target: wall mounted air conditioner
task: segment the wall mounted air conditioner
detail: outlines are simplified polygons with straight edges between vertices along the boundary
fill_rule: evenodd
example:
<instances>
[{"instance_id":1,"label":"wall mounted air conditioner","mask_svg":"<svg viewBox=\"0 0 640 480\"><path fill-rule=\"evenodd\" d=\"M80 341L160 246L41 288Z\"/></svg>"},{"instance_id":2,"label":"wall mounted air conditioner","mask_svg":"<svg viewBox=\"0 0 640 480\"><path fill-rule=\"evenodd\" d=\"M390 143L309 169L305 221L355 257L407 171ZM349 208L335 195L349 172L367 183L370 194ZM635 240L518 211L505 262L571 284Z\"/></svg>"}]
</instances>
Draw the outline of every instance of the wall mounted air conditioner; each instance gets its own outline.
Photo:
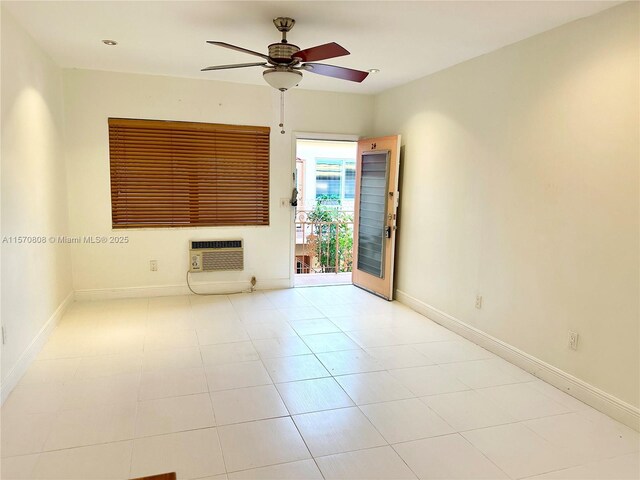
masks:
<instances>
[{"instance_id":1,"label":"wall mounted air conditioner","mask_svg":"<svg viewBox=\"0 0 640 480\"><path fill-rule=\"evenodd\" d=\"M190 272L200 272L223 271L244 270L243 240L199 240L190 242Z\"/></svg>"}]
</instances>

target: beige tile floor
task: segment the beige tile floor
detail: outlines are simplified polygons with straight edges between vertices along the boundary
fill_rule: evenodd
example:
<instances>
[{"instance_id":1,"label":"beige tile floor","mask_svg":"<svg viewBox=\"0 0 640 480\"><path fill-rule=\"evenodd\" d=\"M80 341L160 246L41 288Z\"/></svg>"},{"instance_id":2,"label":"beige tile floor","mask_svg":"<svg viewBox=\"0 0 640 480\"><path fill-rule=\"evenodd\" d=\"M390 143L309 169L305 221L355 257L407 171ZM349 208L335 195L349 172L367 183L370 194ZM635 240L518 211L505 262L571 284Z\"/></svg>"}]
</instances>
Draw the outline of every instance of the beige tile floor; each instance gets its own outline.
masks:
<instances>
[{"instance_id":1,"label":"beige tile floor","mask_svg":"<svg viewBox=\"0 0 640 480\"><path fill-rule=\"evenodd\" d=\"M351 286L313 287L227 296L185 296L76 303L71 307L32 366L1 409L1 479L121 479L176 470L180 479L480 479L519 478L578 479L639 479L639 434L394 301L387 302Z\"/></svg>"}]
</instances>

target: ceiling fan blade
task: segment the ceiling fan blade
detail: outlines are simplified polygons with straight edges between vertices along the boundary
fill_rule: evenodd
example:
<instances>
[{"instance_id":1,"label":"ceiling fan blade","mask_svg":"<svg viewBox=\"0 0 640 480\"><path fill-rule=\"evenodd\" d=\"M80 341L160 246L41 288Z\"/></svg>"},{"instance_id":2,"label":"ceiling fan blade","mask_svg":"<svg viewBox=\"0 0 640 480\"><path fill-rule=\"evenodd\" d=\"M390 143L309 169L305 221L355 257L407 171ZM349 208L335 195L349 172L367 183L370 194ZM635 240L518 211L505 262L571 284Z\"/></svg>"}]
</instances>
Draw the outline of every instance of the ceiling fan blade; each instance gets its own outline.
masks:
<instances>
[{"instance_id":1,"label":"ceiling fan blade","mask_svg":"<svg viewBox=\"0 0 640 480\"><path fill-rule=\"evenodd\" d=\"M201 71L221 70L228 69L243 68L248 67L261 66L265 66L268 64L265 62L259 62L257 63L253 63L235 64L227 65L211 66L201 69Z\"/></svg>"},{"instance_id":2,"label":"ceiling fan blade","mask_svg":"<svg viewBox=\"0 0 640 480\"><path fill-rule=\"evenodd\" d=\"M347 80L357 82L362 82L369 74L369 72L362 71L331 65L315 63L306 63L301 66L302 69L321 75Z\"/></svg>"},{"instance_id":3,"label":"ceiling fan blade","mask_svg":"<svg viewBox=\"0 0 640 480\"><path fill-rule=\"evenodd\" d=\"M267 55L237 46L223 42L213 41L207 41L207 43L214 45L219 46L237 51L253 55L258 56L266 60L270 59Z\"/></svg>"},{"instance_id":4,"label":"ceiling fan blade","mask_svg":"<svg viewBox=\"0 0 640 480\"><path fill-rule=\"evenodd\" d=\"M297 58L304 62L310 62L329 59L351 54L351 53L335 42L329 43L301 50L292 55L293 58Z\"/></svg>"}]
</instances>

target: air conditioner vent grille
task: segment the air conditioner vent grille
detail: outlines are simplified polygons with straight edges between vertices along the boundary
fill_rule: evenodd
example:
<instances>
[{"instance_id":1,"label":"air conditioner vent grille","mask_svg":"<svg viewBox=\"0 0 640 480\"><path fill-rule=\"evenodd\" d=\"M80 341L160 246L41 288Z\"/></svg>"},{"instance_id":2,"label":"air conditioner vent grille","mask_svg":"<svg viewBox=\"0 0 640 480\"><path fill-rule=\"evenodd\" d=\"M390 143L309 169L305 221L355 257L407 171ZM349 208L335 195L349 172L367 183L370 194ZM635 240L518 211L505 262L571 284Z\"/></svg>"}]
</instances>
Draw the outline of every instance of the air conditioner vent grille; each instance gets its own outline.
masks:
<instances>
[{"instance_id":1,"label":"air conditioner vent grille","mask_svg":"<svg viewBox=\"0 0 640 480\"><path fill-rule=\"evenodd\" d=\"M243 254L242 250L235 250L231 251L209 251L203 252L202 258L203 262L203 271L218 271L241 270L244 268L243 261Z\"/></svg>"},{"instance_id":2,"label":"air conditioner vent grille","mask_svg":"<svg viewBox=\"0 0 640 480\"><path fill-rule=\"evenodd\" d=\"M242 248L242 240L222 240L220 241L192 241L191 244L192 244L191 248L192 250L199 249L212 249L235 248Z\"/></svg>"}]
</instances>

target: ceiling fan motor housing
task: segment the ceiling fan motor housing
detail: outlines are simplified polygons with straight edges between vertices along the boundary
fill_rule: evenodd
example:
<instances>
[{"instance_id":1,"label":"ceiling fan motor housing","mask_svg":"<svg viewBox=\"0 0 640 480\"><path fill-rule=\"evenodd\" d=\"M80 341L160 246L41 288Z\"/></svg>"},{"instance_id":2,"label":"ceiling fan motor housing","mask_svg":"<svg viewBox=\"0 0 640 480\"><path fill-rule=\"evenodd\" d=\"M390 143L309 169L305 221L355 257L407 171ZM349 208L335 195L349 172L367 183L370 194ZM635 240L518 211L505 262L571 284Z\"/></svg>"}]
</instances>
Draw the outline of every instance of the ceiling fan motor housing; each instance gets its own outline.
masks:
<instances>
[{"instance_id":1,"label":"ceiling fan motor housing","mask_svg":"<svg viewBox=\"0 0 640 480\"><path fill-rule=\"evenodd\" d=\"M298 46L292 44L286 43L275 43L268 46L268 55L270 59L277 63L288 64L292 63L293 60L292 55L296 53L300 50Z\"/></svg>"}]
</instances>

